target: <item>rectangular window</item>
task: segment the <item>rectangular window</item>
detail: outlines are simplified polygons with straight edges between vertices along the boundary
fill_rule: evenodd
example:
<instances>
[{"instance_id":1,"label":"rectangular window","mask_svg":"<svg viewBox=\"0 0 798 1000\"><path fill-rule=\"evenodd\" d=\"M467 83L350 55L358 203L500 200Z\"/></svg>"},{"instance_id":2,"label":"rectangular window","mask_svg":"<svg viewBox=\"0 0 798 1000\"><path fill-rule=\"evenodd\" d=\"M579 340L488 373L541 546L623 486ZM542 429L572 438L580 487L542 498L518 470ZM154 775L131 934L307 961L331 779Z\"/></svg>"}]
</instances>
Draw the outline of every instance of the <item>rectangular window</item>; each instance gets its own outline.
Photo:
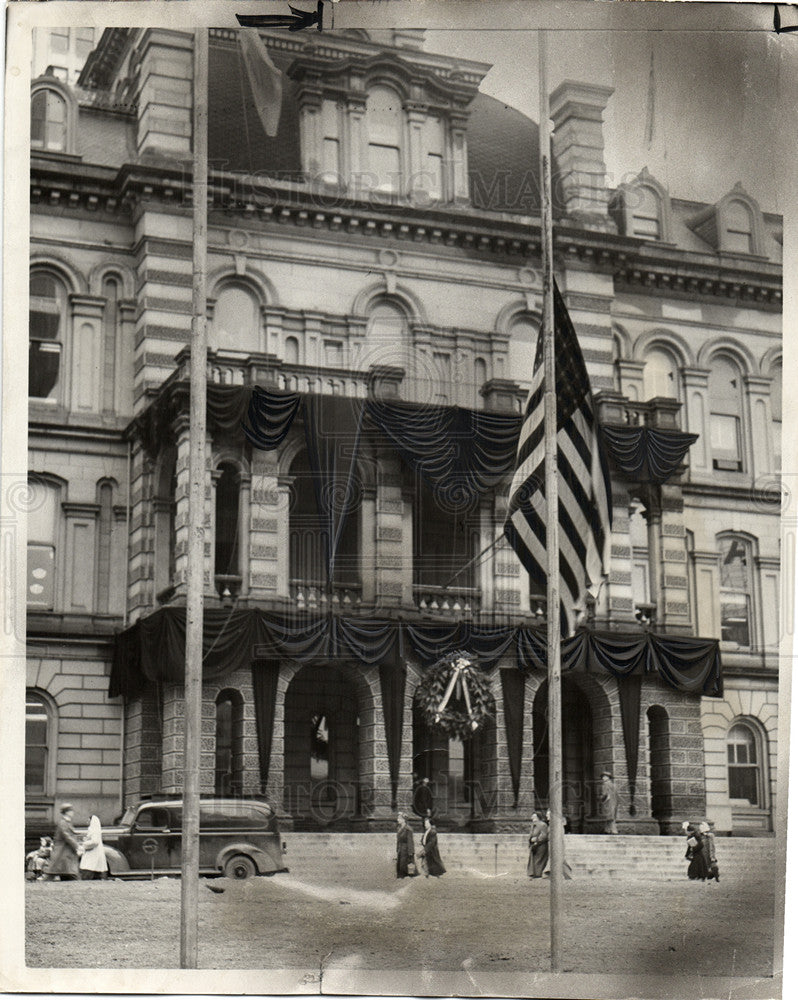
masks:
<instances>
[{"instance_id":1,"label":"rectangular window","mask_svg":"<svg viewBox=\"0 0 798 1000\"><path fill-rule=\"evenodd\" d=\"M43 610L52 610L54 605L54 582L55 550L53 546L34 543L29 543L27 551L27 604L29 608L35 608Z\"/></svg>"},{"instance_id":2,"label":"rectangular window","mask_svg":"<svg viewBox=\"0 0 798 1000\"><path fill-rule=\"evenodd\" d=\"M742 471L742 459L740 445L739 418L732 415L712 413L710 417L710 440L712 452L714 469L724 471Z\"/></svg>"},{"instance_id":3,"label":"rectangular window","mask_svg":"<svg viewBox=\"0 0 798 1000\"><path fill-rule=\"evenodd\" d=\"M400 190L401 171L400 166L400 152L398 147L392 146L385 146L372 143L369 146L369 171L372 175L372 185L374 190L389 193L394 193Z\"/></svg>"},{"instance_id":4,"label":"rectangular window","mask_svg":"<svg viewBox=\"0 0 798 1000\"><path fill-rule=\"evenodd\" d=\"M339 181L342 173L340 141L340 120L341 114L337 102L330 100L323 100L321 110L322 144L322 179L328 183L335 183Z\"/></svg>"},{"instance_id":5,"label":"rectangular window","mask_svg":"<svg viewBox=\"0 0 798 1000\"><path fill-rule=\"evenodd\" d=\"M654 239L658 239L660 235L659 221L658 217L650 217L638 215L633 215L633 230L632 235L643 238Z\"/></svg>"},{"instance_id":6,"label":"rectangular window","mask_svg":"<svg viewBox=\"0 0 798 1000\"><path fill-rule=\"evenodd\" d=\"M46 790L47 738L48 719L46 710L38 699L29 698L26 708L25 793L43 794Z\"/></svg>"},{"instance_id":7,"label":"rectangular window","mask_svg":"<svg viewBox=\"0 0 798 1000\"><path fill-rule=\"evenodd\" d=\"M428 190L431 198L439 200L443 197L443 159L442 155L435 153L428 153L427 160Z\"/></svg>"},{"instance_id":8,"label":"rectangular window","mask_svg":"<svg viewBox=\"0 0 798 1000\"><path fill-rule=\"evenodd\" d=\"M58 28L50 31L50 48L52 52L65 53L69 51L69 29Z\"/></svg>"},{"instance_id":9,"label":"rectangular window","mask_svg":"<svg viewBox=\"0 0 798 1000\"><path fill-rule=\"evenodd\" d=\"M729 767L729 798L734 799L746 800L752 805L757 806L759 801L758 790L758 769L756 765L746 766L735 765Z\"/></svg>"},{"instance_id":10,"label":"rectangular window","mask_svg":"<svg viewBox=\"0 0 798 1000\"><path fill-rule=\"evenodd\" d=\"M75 33L76 37L75 44L75 48L76 54L79 59L84 60L92 50L94 46L94 29L91 28L87 29L77 29Z\"/></svg>"},{"instance_id":11,"label":"rectangular window","mask_svg":"<svg viewBox=\"0 0 798 1000\"><path fill-rule=\"evenodd\" d=\"M325 366L339 368L343 366L343 344L341 341L329 340L324 340L325 358Z\"/></svg>"},{"instance_id":12,"label":"rectangular window","mask_svg":"<svg viewBox=\"0 0 798 1000\"><path fill-rule=\"evenodd\" d=\"M734 252L749 254L753 252L752 241L752 237L750 232L732 230L728 228L727 232L726 247L729 251Z\"/></svg>"}]
</instances>

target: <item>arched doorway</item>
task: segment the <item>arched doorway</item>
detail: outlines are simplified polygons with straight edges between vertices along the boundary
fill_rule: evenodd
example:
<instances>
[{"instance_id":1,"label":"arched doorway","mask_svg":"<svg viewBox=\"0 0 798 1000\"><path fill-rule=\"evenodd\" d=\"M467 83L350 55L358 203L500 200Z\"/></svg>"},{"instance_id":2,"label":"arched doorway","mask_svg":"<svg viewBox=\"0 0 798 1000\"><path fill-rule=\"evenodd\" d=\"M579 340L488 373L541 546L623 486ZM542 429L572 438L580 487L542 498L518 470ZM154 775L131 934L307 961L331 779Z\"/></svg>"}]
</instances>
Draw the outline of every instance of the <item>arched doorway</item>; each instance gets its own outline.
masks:
<instances>
[{"instance_id":1,"label":"arched doorway","mask_svg":"<svg viewBox=\"0 0 798 1000\"><path fill-rule=\"evenodd\" d=\"M359 703L357 685L338 668L328 665L309 665L302 668L290 683L285 698L284 721L284 809L293 816L295 829L321 829L334 824L345 826L360 814L359 749Z\"/></svg>"},{"instance_id":2,"label":"arched doorway","mask_svg":"<svg viewBox=\"0 0 798 1000\"><path fill-rule=\"evenodd\" d=\"M414 703L413 710L413 765L414 783L428 777L433 792L436 823L445 827L463 825L490 812L493 800L491 789L485 779L483 761L488 758L490 741L495 741L495 728L490 719L479 733L467 740L449 739L445 733L428 725L421 710Z\"/></svg>"},{"instance_id":3,"label":"arched doorway","mask_svg":"<svg viewBox=\"0 0 798 1000\"><path fill-rule=\"evenodd\" d=\"M663 707L654 705L647 710L649 743L651 816L662 825L671 817L672 809L670 755L670 737L669 720L667 712Z\"/></svg>"},{"instance_id":4,"label":"arched doorway","mask_svg":"<svg viewBox=\"0 0 798 1000\"><path fill-rule=\"evenodd\" d=\"M571 678L562 677L562 753L564 785L563 790L563 809L571 832L585 833L587 819L594 814L593 716L588 698ZM544 810L548 807L549 789L548 682L544 681L539 688L533 701L534 779L537 807Z\"/></svg>"}]
</instances>

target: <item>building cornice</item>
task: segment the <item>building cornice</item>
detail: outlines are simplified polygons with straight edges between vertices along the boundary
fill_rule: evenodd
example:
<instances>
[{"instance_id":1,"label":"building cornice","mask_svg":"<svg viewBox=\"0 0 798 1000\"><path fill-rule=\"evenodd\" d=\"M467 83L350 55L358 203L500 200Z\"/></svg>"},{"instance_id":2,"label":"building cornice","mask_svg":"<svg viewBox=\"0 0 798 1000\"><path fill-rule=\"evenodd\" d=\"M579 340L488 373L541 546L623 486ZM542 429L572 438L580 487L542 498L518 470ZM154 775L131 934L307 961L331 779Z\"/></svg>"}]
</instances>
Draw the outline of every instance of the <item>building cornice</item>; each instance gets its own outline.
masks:
<instances>
[{"instance_id":1,"label":"building cornice","mask_svg":"<svg viewBox=\"0 0 798 1000\"><path fill-rule=\"evenodd\" d=\"M336 239L363 238L380 243L408 242L508 260L537 259L540 255L539 218L475 211L472 207L415 205L396 201L360 200L302 184L269 179L238 176L215 171L209 181L210 224L233 218L254 229L267 230L275 225L336 234ZM743 303L771 311L782 309L782 266L766 259L686 251L615 234L579 228L560 219L555 230L555 250L560 264L613 274L617 291L691 299ZM116 215L152 205L154 211L190 212L190 174L176 161L125 164L116 171L71 162L31 157L31 196L34 204Z\"/></svg>"}]
</instances>

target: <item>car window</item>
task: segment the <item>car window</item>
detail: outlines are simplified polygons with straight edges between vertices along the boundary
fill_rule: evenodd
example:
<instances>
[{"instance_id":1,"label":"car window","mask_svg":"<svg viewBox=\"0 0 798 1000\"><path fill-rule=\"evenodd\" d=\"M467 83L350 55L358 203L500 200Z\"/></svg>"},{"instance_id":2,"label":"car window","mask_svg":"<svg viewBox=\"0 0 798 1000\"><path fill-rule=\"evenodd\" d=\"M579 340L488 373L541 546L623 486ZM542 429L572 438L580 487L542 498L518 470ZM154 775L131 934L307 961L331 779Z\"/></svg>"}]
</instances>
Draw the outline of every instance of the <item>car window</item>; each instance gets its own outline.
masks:
<instances>
[{"instance_id":1,"label":"car window","mask_svg":"<svg viewBox=\"0 0 798 1000\"><path fill-rule=\"evenodd\" d=\"M146 808L139 811L136 821L136 827L140 829L163 829L169 827L169 815L166 809L160 808Z\"/></svg>"},{"instance_id":2,"label":"car window","mask_svg":"<svg viewBox=\"0 0 798 1000\"><path fill-rule=\"evenodd\" d=\"M244 802L207 802L200 805L200 825L202 829L229 829L245 827L252 827L265 828L269 824L270 810L266 807Z\"/></svg>"}]
</instances>

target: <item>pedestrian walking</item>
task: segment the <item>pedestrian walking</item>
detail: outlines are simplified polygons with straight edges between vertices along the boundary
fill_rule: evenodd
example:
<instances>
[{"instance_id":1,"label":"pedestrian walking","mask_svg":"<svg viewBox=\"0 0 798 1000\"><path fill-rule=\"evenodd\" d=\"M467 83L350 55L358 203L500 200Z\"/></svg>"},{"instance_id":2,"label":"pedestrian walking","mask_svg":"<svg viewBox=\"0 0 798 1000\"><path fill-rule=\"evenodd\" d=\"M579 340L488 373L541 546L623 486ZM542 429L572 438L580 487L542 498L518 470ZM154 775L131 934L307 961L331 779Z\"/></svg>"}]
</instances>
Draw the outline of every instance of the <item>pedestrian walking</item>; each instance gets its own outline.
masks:
<instances>
[{"instance_id":1,"label":"pedestrian walking","mask_svg":"<svg viewBox=\"0 0 798 1000\"><path fill-rule=\"evenodd\" d=\"M532 823L529 836L529 854L527 868L527 875L532 878L542 878L548 859L549 850L548 843L549 832L547 824L536 813L532 814Z\"/></svg>"},{"instance_id":2,"label":"pedestrian walking","mask_svg":"<svg viewBox=\"0 0 798 1000\"><path fill-rule=\"evenodd\" d=\"M422 819L433 816L434 806L434 800L431 785L428 777L423 777L420 782L416 785L413 798L413 811Z\"/></svg>"},{"instance_id":3,"label":"pedestrian walking","mask_svg":"<svg viewBox=\"0 0 798 1000\"><path fill-rule=\"evenodd\" d=\"M703 822L699 824L699 832L702 837L702 849L704 857L704 862L708 872L707 879L719 882L719 870L715 848L715 836L708 823Z\"/></svg>"},{"instance_id":4,"label":"pedestrian walking","mask_svg":"<svg viewBox=\"0 0 798 1000\"><path fill-rule=\"evenodd\" d=\"M92 815L89 824L86 836L83 841L83 852L79 865L81 878L85 880L107 878L108 872L108 865L102 838L102 830L100 820L96 815Z\"/></svg>"},{"instance_id":5,"label":"pedestrian walking","mask_svg":"<svg viewBox=\"0 0 798 1000\"><path fill-rule=\"evenodd\" d=\"M564 854L564 839L563 842L563 877L567 880L572 880L572 870L570 865L567 861ZM550 810L547 810L546 815L546 822L550 829L551 825L551 814ZM565 835L565 831L567 824L567 819L564 815L562 818L563 836Z\"/></svg>"},{"instance_id":6,"label":"pedestrian walking","mask_svg":"<svg viewBox=\"0 0 798 1000\"><path fill-rule=\"evenodd\" d=\"M417 874L414 858L414 846L413 833L403 813L398 813L397 818L396 859L396 878L413 877Z\"/></svg>"},{"instance_id":7,"label":"pedestrian walking","mask_svg":"<svg viewBox=\"0 0 798 1000\"><path fill-rule=\"evenodd\" d=\"M46 872L46 879L76 880L79 876L78 861L83 849L78 840L72 824L74 809L71 804L66 803L61 806L59 819L54 833L52 854Z\"/></svg>"},{"instance_id":8,"label":"pedestrian walking","mask_svg":"<svg viewBox=\"0 0 798 1000\"><path fill-rule=\"evenodd\" d=\"M600 813L604 820L604 833L618 835L617 820L619 797L610 772L604 771L601 775L601 786L599 790Z\"/></svg>"},{"instance_id":9,"label":"pedestrian walking","mask_svg":"<svg viewBox=\"0 0 798 1000\"><path fill-rule=\"evenodd\" d=\"M424 820L424 831L421 842L421 865L426 877L430 875L437 877L445 874L446 870L442 862L439 851L437 837L437 829L428 815Z\"/></svg>"},{"instance_id":10,"label":"pedestrian walking","mask_svg":"<svg viewBox=\"0 0 798 1000\"><path fill-rule=\"evenodd\" d=\"M687 837L687 848L685 857L689 862L687 873L689 880L695 880L706 881L710 871L705 860L704 847L704 840L699 828L690 823L684 822L683 829Z\"/></svg>"}]
</instances>

